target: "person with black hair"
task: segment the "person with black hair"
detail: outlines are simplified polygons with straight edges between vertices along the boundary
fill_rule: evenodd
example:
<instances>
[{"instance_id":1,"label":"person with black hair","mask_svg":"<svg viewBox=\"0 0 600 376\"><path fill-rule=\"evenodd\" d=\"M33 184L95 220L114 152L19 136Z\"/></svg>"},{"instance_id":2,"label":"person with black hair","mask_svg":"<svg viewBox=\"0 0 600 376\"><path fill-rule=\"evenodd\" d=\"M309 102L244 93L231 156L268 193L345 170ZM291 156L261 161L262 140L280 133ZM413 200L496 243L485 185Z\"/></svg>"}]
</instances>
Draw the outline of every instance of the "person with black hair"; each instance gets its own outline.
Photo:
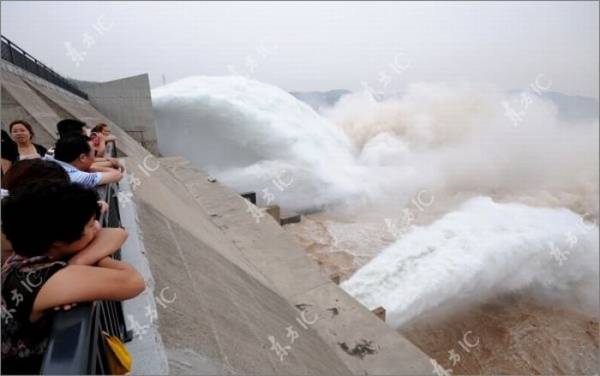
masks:
<instances>
[{"instance_id":1,"label":"person with black hair","mask_svg":"<svg viewBox=\"0 0 600 376\"><path fill-rule=\"evenodd\" d=\"M27 160L17 161L5 175L4 180L5 189L10 192L16 192L19 187L35 182L70 182L69 176L65 170L56 162L42 159L25 159Z\"/></svg>"},{"instance_id":2,"label":"person with black hair","mask_svg":"<svg viewBox=\"0 0 600 376\"><path fill-rule=\"evenodd\" d=\"M87 138L84 136L72 134L58 140L54 152L54 157L47 157L46 160L53 160L60 164L69 175L72 182L77 182L89 187L120 181L123 175L121 171L108 167L101 167L93 166L95 159L92 149Z\"/></svg>"},{"instance_id":3,"label":"person with black hair","mask_svg":"<svg viewBox=\"0 0 600 376\"><path fill-rule=\"evenodd\" d=\"M86 123L75 119L63 119L57 123L57 130L60 139L66 136L75 134L76 135L87 135L86 128Z\"/></svg>"},{"instance_id":4,"label":"person with black hair","mask_svg":"<svg viewBox=\"0 0 600 376\"><path fill-rule=\"evenodd\" d=\"M68 183L70 179L66 171L57 163L52 161L39 159L28 159L15 162L6 174L4 178L5 190L3 188L2 197L17 193L19 189L26 186L31 183ZM12 245L5 237L2 232L2 244L1 242L2 255L1 259L2 263L12 254ZM98 204L102 213L108 211L108 205L105 201L99 200Z\"/></svg>"},{"instance_id":5,"label":"person with black hair","mask_svg":"<svg viewBox=\"0 0 600 376\"><path fill-rule=\"evenodd\" d=\"M1 218L3 231L13 246L15 254L8 259L2 267L2 354L1 373L6 374L34 374L39 372L51 329L51 312L57 308L69 309L73 304L98 300L123 300L135 297L144 290L145 284L142 276L129 264L113 259L109 257L120 248L126 239L127 231L119 228L101 228L96 220L98 195L95 191L74 183L45 183L29 184L2 200ZM56 215L60 212L60 220L48 220L48 214Z\"/></svg>"},{"instance_id":6,"label":"person with black hair","mask_svg":"<svg viewBox=\"0 0 600 376\"><path fill-rule=\"evenodd\" d=\"M63 119L57 123L57 127L59 138L64 138L79 135L87 137L94 152L96 167L108 167L117 169L124 173L124 166L115 158L104 158L105 142L106 141L102 132L98 133L89 130L84 122L74 119ZM52 156L55 152L55 148L51 148L50 153Z\"/></svg>"},{"instance_id":7,"label":"person with black hair","mask_svg":"<svg viewBox=\"0 0 600 376\"><path fill-rule=\"evenodd\" d=\"M17 153L14 160L12 162L19 160L37 158L41 158L47 153L47 149L41 145L33 143L32 141L35 135L33 128L29 123L23 120L16 120L9 125L9 129L11 137L17 146Z\"/></svg>"},{"instance_id":8,"label":"person with black hair","mask_svg":"<svg viewBox=\"0 0 600 376\"><path fill-rule=\"evenodd\" d=\"M7 172L3 179L3 184L6 189L2 189L2 197L10 195L10 192L15 193L22 187L34 182L69 182L69 177L65 170L57 163L40 159L27 159L15 162ZM1 233L1 261L3 265L5 261L13 252L12 244L8 241L3 233Z\"/></svg>"}]
</instances>

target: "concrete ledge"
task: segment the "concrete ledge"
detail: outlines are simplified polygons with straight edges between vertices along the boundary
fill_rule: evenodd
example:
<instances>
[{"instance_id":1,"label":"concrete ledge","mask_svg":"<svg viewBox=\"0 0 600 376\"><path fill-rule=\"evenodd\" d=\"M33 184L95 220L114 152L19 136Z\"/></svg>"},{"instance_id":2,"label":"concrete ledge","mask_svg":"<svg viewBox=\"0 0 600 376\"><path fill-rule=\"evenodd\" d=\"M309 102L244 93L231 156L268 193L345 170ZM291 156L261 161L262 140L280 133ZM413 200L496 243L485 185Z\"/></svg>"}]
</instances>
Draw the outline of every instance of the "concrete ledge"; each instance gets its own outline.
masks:
<instances>
[{"instance_id":1,"label":"concrete ledge","mask_svg":"<svg viewBox=\"0 0 600 376\"><path fill-rule=\"evenodd\" d=\"M268 213L276 222L280 223L280 209L278 205L270 205L266 207L266 213Z\"/></svg>"},{"instance_id":2,"label":"concrete ledge","mask_svg":"<svg viewBox=\"0 0 600 376\"><path fill-rule=\"evenodd\" d=\"M129 236L122 248L122 260L135 266L142 275L146 283L146 290L135 298L123 302L123 308L128 330L140 331L136 328L132 328L131 318L144 327L145 334L135 333L132 341L126 344L133 357L132 375L164 375L169 374L169 367L164 347L158 326L158 320L153 320L149 313L158 313L154 295L160 296L160 292L155 292L155 282L150 270L149 264L145 254L144 244L138 226L137 210L133 201L119 200L119 210L123 227L128 231ZM126 195L131 194L131 188L126 180L119 184L119 191Z\"/></svg>"},{"instance_id":3,"label":"concrete ledge","mask_svg":"<svg viewBox=\"0 0 600 376\"><path fill-rule=\"evenodd\" d=\"M282 219L281 217L280 222L281 226L293 223L297 223L301 222L301 215L296 213L285 213L283 214L282 215Z\"/></svg>"},{"instance_id":4,"label":"concrete ledge","mask_svg":"<svg viewBox=\"0 0 600 376\"><path fill-rule=\"evenodd\" d=\"M161 158L161 164L181 183L207 212L211 214L210 218L248 259L251 263L274 283L278 292L300 311L313 318L315 314L318 319L312 327L354 374L371 374L375 375L430 374L432 370L429 358L415 346L386 324L327 278L292 239L269 215L257 221L249 212L248 204L232 191L218 183L208 183L204 173L192 167L188 160L180 157ZM357 347L366 349L362 357L355 355Z\"/></svg>"}]
</instances>

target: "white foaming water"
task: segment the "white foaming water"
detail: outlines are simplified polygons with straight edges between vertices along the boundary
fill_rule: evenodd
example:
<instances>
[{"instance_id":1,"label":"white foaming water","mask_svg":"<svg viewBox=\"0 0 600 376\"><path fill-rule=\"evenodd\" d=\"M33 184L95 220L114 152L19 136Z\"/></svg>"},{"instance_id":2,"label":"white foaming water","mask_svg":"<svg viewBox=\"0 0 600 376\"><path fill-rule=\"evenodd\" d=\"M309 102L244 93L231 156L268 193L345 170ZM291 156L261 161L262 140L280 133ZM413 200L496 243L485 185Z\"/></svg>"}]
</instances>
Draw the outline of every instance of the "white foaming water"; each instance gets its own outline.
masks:
<instances>
[{"instance_id":1,"label":"white foaming water","mask_svg":"<svg viewBox=\"0 0 600 376\"><path fill-rule=\"evenodd\" d=\"M414 228L394 244L386 249L342 284L343 288L369 308L385 306L390 324L399 326L426 311L448 303L458 305L469 299L488 298L500 293L532 290L536 294L569 296L571 308L597 313L598 301L598 226L582 222L581 217L566 209L533 208L519 204L499 204L486 197L476 197L466 202L456 211L450 213L428 226Z\"/></svg>"},{"instance_id":2,"label":"white foaming water","mask_svg":"<svg viewBox=\"0 0 600 376\"><path fill-rule=\"evenodd\" d=\"M255 191L259 193L265 188L274 195L278 204L294 209L322 204L355 194L357 171L352 144L343 132L321 117L310 107L279 88L240 77L191 77L157 89L152 92L161 153L183 155L229 185L241 191Z\"/></svg>"},{"instance_id":3,"label":"white foaming water","mask_svg":"<svg viewBox=\"0 0 600 376\"><path fill-rule=\"evenodd\" d=\"M288 93L276 87L240 77L190 77L152 91L158 130L160 151L166 155L182 155L237 190L262 192L264 188L275 196L274 202L286 208L298 209L315 207L325 203L363 198L372 203L401 208L421 190L426 189L440 195L468 192L483 195L502 193L517 200L522 195L536 205L568 206L598 216L598 123L573 126L557 121L556 107L539 99L528 107L522 123L514 128L503 112L503 95L488 87L453 87L423 84L412 85L402 98L378 102L366 93L346 95L323 117ZM285 184L275 184L278 175Z\"/></svg>"},{"instance_id":4,"label":"white foaming water","mask_svg":"<svg viewBox=\"0 0 600 376\"><path fill-rule=\"evenodd\" d=\"M288 209L301 210L329 203L348 203L357 210L367 208L369 216L383 218L397 215L422 189L431 192L437 204L447 198L486 196L522 204L499 204L482 197L467 202L459 210L447 213L431 225L414 228L353 276L343 287L368 306L384 305L397 325L447 301L460 301L472 295L486 295L522 289L536 290L538 295L555 289L577 295L598 295L598 254L597 227L581 237L561 268L550 253L549 241L565 250L565 236L579 220L575 212L598 219L598 120L570 124L558 119L555 105L535 97L517 127L506 117L502 103L508 99L520 111L517 101L490 87L454 87L425 84L412 85L402 97L378 102L365 92L343 96L335 106L320 115L282 89L240 77L191 77L152 91L158 130L160 152L166 155L182 155L238 191L256 191L260 203L271 201ZM587 297L581 301L597 301Z\"/></svg>"}]
</instances>

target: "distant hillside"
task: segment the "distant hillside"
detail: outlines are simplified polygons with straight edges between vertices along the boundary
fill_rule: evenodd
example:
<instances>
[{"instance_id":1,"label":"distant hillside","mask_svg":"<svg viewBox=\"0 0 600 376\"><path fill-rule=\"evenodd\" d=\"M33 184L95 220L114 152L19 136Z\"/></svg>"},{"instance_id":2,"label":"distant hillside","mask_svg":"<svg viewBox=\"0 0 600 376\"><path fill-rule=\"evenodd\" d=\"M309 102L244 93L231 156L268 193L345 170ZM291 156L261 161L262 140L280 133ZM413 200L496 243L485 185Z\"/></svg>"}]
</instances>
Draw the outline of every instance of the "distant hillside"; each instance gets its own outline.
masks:
<instances>
[{"instance_id":1,"label":"distant hillside","mask_svg":"<svg viewBox=\"0 0 600 376\"><path fill-rule=\"evenodd\" d=\"M305 92L289 92L298 99L308 104L317 111L325 107L331 107L343 96L352 92L342 89L337 89L324 92L317 91Z\"/></svg>"},{"instance_id":2,"label":"distant hillside","mask_svg":"<svg viewBox=\"0 0 600 376\"><path fill-rule=\"evenodd\" d=\"M597 119L599 116L599 102L592 98L580 96L571 96L556 92L545 92L542 97L553 102L557 106L559 117L564 120L582 120Z\"/></svg>"},{"instance_id":3,"label":"distant hillside","mask_svg":"<svg viewBox=\"0 0 600 376\"><path fill-rule=\"evenodd\" d=\"M541 94L542 99L552 102L558 108L558 117L562 120L577 121L598 119L599 115L599 102L593 98L580 96L573 96L557 92L548 91ZM510 90L509 94L519 94L522 90Z\"/></svg>"}]
</instances>

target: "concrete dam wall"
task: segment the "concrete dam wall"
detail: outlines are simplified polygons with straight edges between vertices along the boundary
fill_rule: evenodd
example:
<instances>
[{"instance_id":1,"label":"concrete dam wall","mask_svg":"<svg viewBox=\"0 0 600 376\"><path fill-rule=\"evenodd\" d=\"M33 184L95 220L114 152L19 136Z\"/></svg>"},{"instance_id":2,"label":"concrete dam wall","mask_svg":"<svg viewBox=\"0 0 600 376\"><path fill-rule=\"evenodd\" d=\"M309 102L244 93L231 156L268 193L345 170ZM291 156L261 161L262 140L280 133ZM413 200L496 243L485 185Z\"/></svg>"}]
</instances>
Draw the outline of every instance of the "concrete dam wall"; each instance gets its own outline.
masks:
<instances>
[{"instance_id":1,"label":"concrete dam wall","mask_svg":"<svg viewBox=\"0 0 600 376\"><path fill-rule=\"evenodd\" d=\"M232 190L217 182L210 182L205 174L180 157L156 158L127 133L89 103L2 60L2 126L15 119L26 119L34 126L37 141L48 146L56 136L56 122L65 117L78 118L92 125L103 121L110 125L126 164L142 254L146 258L151 274L146 284L156 298L167 288L172 299L157 305L157 319L153 323L159 336L160 348L169 363L167 368L152 373L191 374L316 375L372 375L431 374L434 368L426 355L329 280L280 226L269 216L257 220L251 215L249 203ZM143 373L135 364L147 357L158 357L162 354L138 354L134 353L134 373ZM127 87L127 78L107 87ZM138 320L143 321L145 312L140 312ZM147 336L133 341L148 341Z\"/></svg>"}]
</instances>

